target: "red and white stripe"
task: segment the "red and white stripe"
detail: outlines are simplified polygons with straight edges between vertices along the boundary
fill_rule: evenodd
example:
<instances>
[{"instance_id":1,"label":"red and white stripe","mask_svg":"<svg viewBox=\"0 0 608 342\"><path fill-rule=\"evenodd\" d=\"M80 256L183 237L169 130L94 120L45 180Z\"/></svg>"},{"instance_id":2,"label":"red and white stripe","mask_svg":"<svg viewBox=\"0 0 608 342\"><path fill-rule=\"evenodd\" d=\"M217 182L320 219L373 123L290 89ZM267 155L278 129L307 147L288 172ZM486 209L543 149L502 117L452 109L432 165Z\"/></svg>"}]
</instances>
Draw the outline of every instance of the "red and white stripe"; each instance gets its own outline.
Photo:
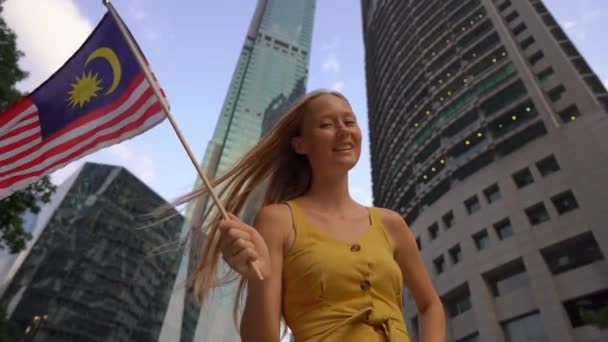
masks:
<instances>
[{"instance_id":1,"label":"red and white stripe","mask_svg":"<svg viewBox=\"0 0 608 342\"><path fill-rule=\"evenodd\" d=\"M30 99L26 98L0 116L0 199L4 198L16 191L24 188L29 184L77 159L103 148L133 137L142 133L160 123L165 117L160 102L155 96L151 86L140 73L134 80L122 96L111 104L85 115L43 140L41 134L38 109Z\"/></svg>"}]
</instances>

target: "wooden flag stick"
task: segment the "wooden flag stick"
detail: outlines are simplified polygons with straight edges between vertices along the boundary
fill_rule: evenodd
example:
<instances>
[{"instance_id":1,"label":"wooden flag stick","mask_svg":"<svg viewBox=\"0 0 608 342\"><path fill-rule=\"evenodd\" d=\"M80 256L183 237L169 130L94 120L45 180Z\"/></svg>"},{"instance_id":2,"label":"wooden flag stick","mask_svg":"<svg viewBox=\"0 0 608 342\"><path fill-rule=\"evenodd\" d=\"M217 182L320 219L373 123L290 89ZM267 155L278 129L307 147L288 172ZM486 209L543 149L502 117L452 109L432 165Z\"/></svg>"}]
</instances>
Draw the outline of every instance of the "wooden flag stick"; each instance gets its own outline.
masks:
<instances>
[{"instance_id":1,"label":"wooden flag stick","mask_svg":"<svg viewBox=\"0 0 608 342\"><path fill-rule=\"evenodd\" d=\"M136 58L138 64L144 73L146 79L152 88L175 132L188 155L191 161L205 185L215 204L221 212L222 217L226 220L230 219L225 209L213 189L209 181L203 171L201 167L197 162L190 148L182 134L170 112L168 104L142 55L134 40L128 31L124 23L118 13L109 0L101 0L117 23L122 34L128 44L129 48ZM252 267L260 280L264 279L256 263L250 262L250 267Z\"/></svg>"}]
</instances>

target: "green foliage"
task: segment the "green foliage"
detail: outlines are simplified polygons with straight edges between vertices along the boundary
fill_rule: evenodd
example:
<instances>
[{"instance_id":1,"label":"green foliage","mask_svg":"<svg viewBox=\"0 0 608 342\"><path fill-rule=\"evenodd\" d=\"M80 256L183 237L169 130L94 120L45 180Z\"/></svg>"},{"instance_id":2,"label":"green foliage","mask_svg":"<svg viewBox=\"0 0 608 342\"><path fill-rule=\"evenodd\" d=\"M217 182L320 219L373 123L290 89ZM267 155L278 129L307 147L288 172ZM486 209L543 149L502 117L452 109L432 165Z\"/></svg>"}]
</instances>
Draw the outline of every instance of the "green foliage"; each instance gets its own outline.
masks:
<instances>
[{"instance_id":1,"label":"green foliage","mask_svg":"<svg viewBox=\"0 0 608 342\"><path fill-rule=\"evenodd\" d=\"M39 206L40 202L48 202L51 194L55 191L55 187L51 182L48 175L30 185L25 189L15 193L9 197L0 200L0 249L9 248L11 253L17 253L25 248L27 241L31 239L31 235L23 230L23 222L22 215L27 209L35 213L40 210ZM27 73L19 68L18 61L23 55L16 47L16 35L7 25L3 17L2 0L0 0L0 113L19 100L21 96L20 92L15 88L15 84L26 77Z\"/></svg>"},{"instance_id":2,"label":"green foliage","mask_svg":"<svg viewBox=\"0 0 608 342\"><path fill-rule=\"evenodd\" d=\"M19 59L24 54L18 50L16 44L16 35L7 25L2 14L3 10L2 5L2 1L0 1L0 112L4 110L17 101L22 96L15 88L15 84L27 77L27 73L20 69L17 63Z\"/></svg>"}]
</instances>

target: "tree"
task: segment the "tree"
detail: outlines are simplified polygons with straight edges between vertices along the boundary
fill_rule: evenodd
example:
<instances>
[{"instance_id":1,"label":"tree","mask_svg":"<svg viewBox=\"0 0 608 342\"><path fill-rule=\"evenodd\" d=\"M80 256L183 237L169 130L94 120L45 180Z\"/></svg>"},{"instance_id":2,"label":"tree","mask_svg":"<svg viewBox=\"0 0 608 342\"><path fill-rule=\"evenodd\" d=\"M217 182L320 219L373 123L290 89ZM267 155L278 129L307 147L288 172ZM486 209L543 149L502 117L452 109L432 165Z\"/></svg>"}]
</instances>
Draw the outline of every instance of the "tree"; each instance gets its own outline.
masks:
<instances>
[{"instance_id":1,"label":"tree","mask_svg":"<svg viewBox=\"0 0 608 342\"><path fill-rule=\"evenodd\" d=\"M16 35L7 25L2 14L3 10L3 5L4 0L0 0L0 113L18 100L21 96L18 90L14 87L17 82L27 77L27 73L19 68L17 63L19 59L24 54L16 48Z\"/></svg>"},{"instance_id":2,"label":"tree","mask_svg":"<svg viewBox=\"0 0 608 342\"><path fill-rule=\"evenodd\" d=\"M23 190L15 193L8 197L0 200L0 249L9 248L11 253L17 253L25 248L27 241L31 239L31 234L23 230L23 220L22 216L26 210L36 213L40 210L39 204L48 202L55 188L47 175L39 180L31 184ZM19 68L18 61L24 54L17 49L16 42L16 35L7 25L2 14L3 10L2 4L5 0L0 0L0 113L19 100L21 96L20 92L14 87L17 82L27 77L27 73Z\"/></svg>"}]
</instances>

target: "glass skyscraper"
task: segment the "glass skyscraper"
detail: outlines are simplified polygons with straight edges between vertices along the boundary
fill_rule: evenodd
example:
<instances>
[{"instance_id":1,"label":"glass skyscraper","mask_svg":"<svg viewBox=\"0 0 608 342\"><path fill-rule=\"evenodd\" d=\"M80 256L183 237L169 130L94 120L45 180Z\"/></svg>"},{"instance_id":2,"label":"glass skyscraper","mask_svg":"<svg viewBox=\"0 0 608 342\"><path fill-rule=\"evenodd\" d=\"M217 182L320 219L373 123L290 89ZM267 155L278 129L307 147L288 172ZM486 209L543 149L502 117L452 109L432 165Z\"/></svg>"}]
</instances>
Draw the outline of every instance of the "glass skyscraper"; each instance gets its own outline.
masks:
<instances>
[{"instance_id":1,"label":"glass skyscraper","mask_svg":"<svg viewBox=\"0 0 608 342\"><path fill-rule=\"evenodd\" d=\"M314 16L315 0L261 0L259 1L226 96L213 136L206 149L203 165L211 178L220 175L231 166L258 141L262 134L264 120L268 121L267 126L271 126L282 113L277 109L282 109L295 99L304 94L307 77Z\"/></svg>"},{"instance_id":2,"label":"glass skyscraper","mask_svg":"<svg viewBox=\"0 0 608 342\"><path fill-rule=\"evenodd\" d=\"M87 163L61 187L48 205L43 208L36 220L42 225L33 246L19 267L0 300L0 304L7 307L9 319L17 325L17 332L22 340L95 342L108 341L154 341L158 338L181 256L179 251L155 253L155 249L178 239L184 219L179 213L165 221L149 226L155 219L148 216L153 210L167 203L125 168L107 165Z\"/></svg>"},{"instance_id":3,"label":"glass skyscraper","mask_svg":"<svg viewBox=\"0 0 608 342\"><path fill-rule=\"evenodd\" d=\"M608 332L597 328L581 311L598 312L608 306L607 221L608 175L608 92L548 9L552 2L537 0L363 0L363 13L374 204L399 211L409 224L448 316L448 340L458 342L489 341L542 341L563 342L608 340ZM413 297L404 291L404 314L412 336L416 339L419 319Z\"/></svg>"},{"instance_id":4,"label":"glass skyscraper","mask_svg":"<svg viewBox=\"0 0 608 342\"><path fill-rule=\"evenodd\" d=\"M315 8L315 0L259 0L242 49L212 138L207 146L202 166L210 179L220 176L239 160L280 118L290 105L305 93L306 87ZM184 290L183 281L195 262L189 263L190 255L186 254L182 262L178 279L167 315L160 341L174 341L180 339L184 342L195 340L222 341L232 342L238 340L232 317L232 303L233 289L228 288L220 289L202 310L196 304L190 292ZM183 231L200 226L200 214L207 203L193 203L186 211L187 223ZM250 222L254 214L252 210L246 210L243 219ZM197 179L196 186L202 182Z\"/></svg>"}]
</instances>

